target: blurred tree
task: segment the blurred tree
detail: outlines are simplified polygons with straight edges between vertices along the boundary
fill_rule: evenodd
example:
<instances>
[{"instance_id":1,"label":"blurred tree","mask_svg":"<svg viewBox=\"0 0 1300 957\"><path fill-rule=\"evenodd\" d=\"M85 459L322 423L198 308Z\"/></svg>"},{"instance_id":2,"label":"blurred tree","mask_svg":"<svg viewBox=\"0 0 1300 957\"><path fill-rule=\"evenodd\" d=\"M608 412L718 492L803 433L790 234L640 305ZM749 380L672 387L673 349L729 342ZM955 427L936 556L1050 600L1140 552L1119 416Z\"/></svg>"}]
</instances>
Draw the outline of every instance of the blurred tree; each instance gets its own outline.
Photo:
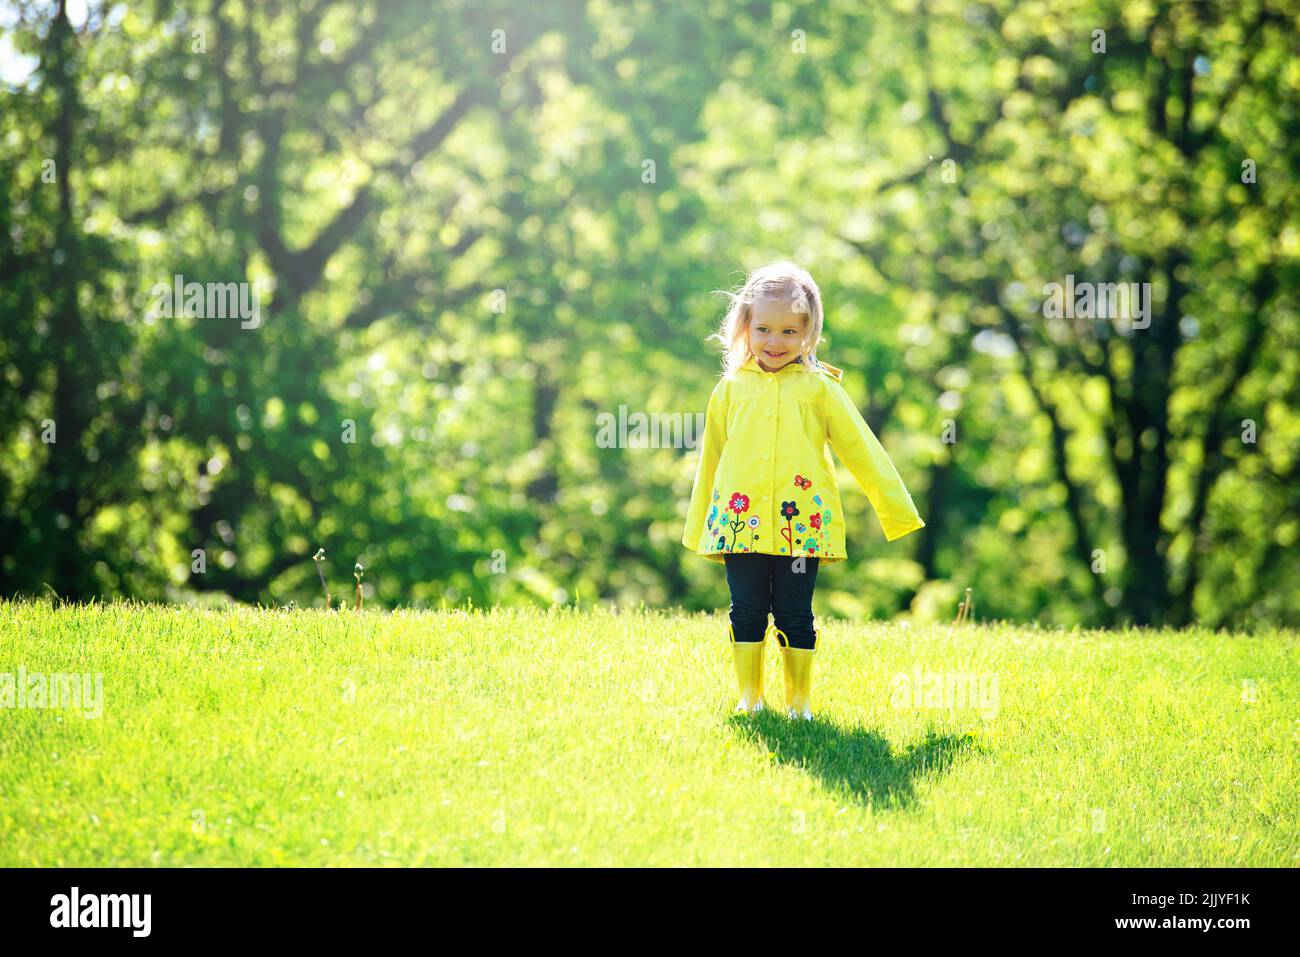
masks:
<instances>
[{"instance_id":1,"label":"blurred tree","mask_svg":"<svg viewBox=\"0 0 1300 957\"><path fill-rule=\"evenodd\" d=\"M708 335L726 304L714 293L766 259L796 258L819 278L829 307L823 357L847 370L846 384L900 466L929 524L920 535L886 546L861 496L846 495L852 559L827 571L817 599L830 614L948 616L965 585L975 586L979 614L1066 622L1294 622L1295 539L1300 532L1295 336L1296 12L1284 5L959 2L687 3L450 3L207 0L196 5L15 2L0 19L0 195L0 413L14 426L0 438L0 591L98 595L308 602L320 590L309 555L324 545L342 580L360 557L374 604L589 600L719 606L721 576L678 544L696 457L688 448L597 448L597 413L701 411L719 365ZM1151 326L1047 315L1042 290L1070 275L1080 282L1151 282ZM155 313L152 290L179 275L186 281L246 284L260 293L261 323Z\"/></svg>"}]
</instances>

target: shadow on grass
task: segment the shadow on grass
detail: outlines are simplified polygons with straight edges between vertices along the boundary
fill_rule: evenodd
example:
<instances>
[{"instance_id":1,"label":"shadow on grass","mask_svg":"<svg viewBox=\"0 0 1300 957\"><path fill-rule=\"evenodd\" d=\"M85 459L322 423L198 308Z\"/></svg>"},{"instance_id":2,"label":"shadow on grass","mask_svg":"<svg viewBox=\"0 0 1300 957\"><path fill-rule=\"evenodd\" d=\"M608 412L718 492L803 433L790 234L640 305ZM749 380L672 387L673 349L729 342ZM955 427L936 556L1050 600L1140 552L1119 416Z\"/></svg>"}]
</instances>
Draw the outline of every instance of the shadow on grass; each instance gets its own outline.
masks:
<instances>
[{"instance_id":1,"label":"shadow on grass","mask_svg":"<svg viewBox=\"0 0 1300 957\"><path fill-rule=\"evenodd\" d=\"M789 719L772 709L753 715L733 714L727 721L740 735L772 754L775 762L800 767L817 777L829 790L845 794L860 803L903 809L915 802L913 782L919 776L945 773L959 753L965 750L982 751L972 734L938 734L932 731L921 741L896 754L881 733L861 727L843 728L819 718L809 722Z\"/></svg>"}]
</instances>

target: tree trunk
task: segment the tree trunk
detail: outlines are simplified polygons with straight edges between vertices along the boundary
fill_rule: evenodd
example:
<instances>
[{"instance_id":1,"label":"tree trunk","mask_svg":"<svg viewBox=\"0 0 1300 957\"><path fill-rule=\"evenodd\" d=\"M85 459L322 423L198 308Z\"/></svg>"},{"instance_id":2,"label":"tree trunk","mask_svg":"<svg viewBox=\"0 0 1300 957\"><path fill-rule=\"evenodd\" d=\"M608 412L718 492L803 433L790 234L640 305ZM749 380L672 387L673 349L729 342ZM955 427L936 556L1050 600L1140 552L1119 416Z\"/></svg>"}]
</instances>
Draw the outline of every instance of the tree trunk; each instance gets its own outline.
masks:
<instances>
[{"instance_id":1,"label":"tree trunk","mask_svg":"<svg viewBox=\"0 0 1300 957\"><path fill-rule=\"evenodd\" d=\"M52 319L55 385L52 405L55 435L46 469L49 480L43 532L52 554L52 587L63 597L78 600L93 592L88 577L88 559L80 540L83 520L80 483L87 472L80 440L88 423L89 396L85 395L84 370L78 370L77 355L84 345L85 334L78 301L81 267L81 254L76 230L70 181L76 120L79 109L72 55L75 42L64 2L60 2L50 34L48 82L57 93L58 110L53 127L55 150L54 156L58 206L54 253L52 257Z\"/></svg>"}]
</instances>

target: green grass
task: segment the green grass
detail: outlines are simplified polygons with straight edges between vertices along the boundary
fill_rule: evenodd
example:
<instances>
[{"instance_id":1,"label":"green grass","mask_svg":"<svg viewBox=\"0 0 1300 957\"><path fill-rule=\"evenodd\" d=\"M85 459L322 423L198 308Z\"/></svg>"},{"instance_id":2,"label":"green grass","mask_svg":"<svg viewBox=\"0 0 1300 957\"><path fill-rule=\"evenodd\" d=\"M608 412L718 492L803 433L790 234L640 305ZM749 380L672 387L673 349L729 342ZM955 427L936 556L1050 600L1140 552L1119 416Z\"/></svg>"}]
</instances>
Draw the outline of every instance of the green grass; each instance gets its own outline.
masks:
<instances>
[{"instance_id":1,"label":"green grass","mask_svg":"<svg viewBox=\"0 0 1300 957\"><path fill-rule=\"evenodd\" d=\"M861 865L1296 866L1300 859L1296 796L1300 747L1296 633L1056 631L1005 625L924 628L820 621L813 699L820 720L806 725L770 712L752 719L731 715L735 691L724 617L563 609L330 614L322 611L200 610L127 604L53 607L47 602L0 602L0 672L103 672L103 714L98 720L67 710L0 707L0 865ZM891 677L916 670L996 675L997 709L892 707ZM780 655L768 650L768 705L781 699Z\"/></svg>"}]
</instances>

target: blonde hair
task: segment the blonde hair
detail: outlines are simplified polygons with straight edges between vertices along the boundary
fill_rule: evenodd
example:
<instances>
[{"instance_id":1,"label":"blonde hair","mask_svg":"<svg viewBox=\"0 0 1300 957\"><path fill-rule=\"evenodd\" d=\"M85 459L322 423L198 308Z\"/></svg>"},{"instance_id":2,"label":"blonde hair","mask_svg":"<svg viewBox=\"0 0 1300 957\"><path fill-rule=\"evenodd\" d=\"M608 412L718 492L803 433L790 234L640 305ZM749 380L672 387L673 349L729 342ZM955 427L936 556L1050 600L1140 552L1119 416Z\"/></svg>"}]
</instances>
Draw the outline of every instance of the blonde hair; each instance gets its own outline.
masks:
<instances>
[{"instance_id":1,"label":"blonde hair","mask_svg":"<svg viewBox=\"0 0 1300 957\"><path fill-rule=\"evenodd\" d=\"M734 292L725 290L721 291L731 302L717 332L709 336L707 340L718 340L722 347L724 368L727 374L740 368L749 358L748 331L752 316L752 304L760 298L789 298L793 313L806 315L807 320L801 343L801 352L810 368L816 369L819 365L816 355L817 345L822 341L823 315L822 297L818 286L806 270L789 261L779 261L762 266L750 273L741 287Z\"/></svg>"}]
</instances>

